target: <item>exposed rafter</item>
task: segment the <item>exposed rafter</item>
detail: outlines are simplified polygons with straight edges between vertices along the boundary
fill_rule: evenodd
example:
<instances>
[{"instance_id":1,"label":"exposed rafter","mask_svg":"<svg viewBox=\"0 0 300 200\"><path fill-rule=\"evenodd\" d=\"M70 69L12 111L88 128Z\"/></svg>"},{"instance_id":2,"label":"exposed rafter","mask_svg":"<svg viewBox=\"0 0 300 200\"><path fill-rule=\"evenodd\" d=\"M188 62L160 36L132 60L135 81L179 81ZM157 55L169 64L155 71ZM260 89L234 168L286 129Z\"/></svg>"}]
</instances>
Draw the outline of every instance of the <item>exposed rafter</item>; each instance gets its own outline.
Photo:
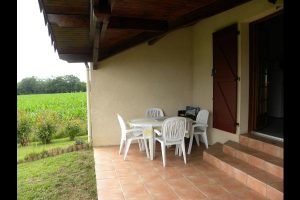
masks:
<instances>
[{"instance_id":1,"label":"exposed rafter","mask_svg":"<svg viewBox=\"0 0 300 200\"><path fill-rule=\"evenodd\" d=\"M250 0L218 0L220 1L215 1L208 5L194 10L170 22L170 29L174 29L182 27L186 27L186 26L195 24L198 21L207 17L209 17L234 7L249 1Z\"/></svg>"},{"instance_id":2,"label":"exposed rafter","mask_svg":"<svg viewBox=\"0 0 300 200\"><path fill-rule=\"evenodd\" d=\"M111 6L109 0L99 0L94 4L93 9L94 7L94 13L98 20L99 21L102 23L101 32L100 30L100 35L101 39L104 38L108 25L110 21L111 13Z\"/></svg>"},{"instance_id":3,"label":"exposed rafter","mask_svg":"<svg viewBox=\"0 0 300 200\"><path fill-rule=\"evenodd\" d=\"M89 16L85 15L66 15L52 14L48 14L48 19L50 23L58 25L60 27L75 27L84 28L88 28L90 24L89 20Z\"/></svg>"},{"instance_id":4,"label":"exposed rafter","mask_svg":"<svg viewBox=\"0 0 300 200\"><path fill-rule=\"evenodd\" d=\"M109 23L109 19L111 14L111 9L110 2L107 0L94 0L94 2L91 0L91 5L90 5L92 9L91 13L94 19L94 22L91 22L90 30L94 29L92 34L91 34L93 41L93 62L92 66L94 71L98 66L99 48L99 42L102 37L103 39Z\"/></svg>"},{"instance_id":5,"label":"exposed rafter","mask_svg":"<svg viewBox=\"0 0 300 200\"><path fill-rule=\"evenodd\" d=\"M79 62L88 61L93 62L95 67L104 59L143 42L147 42L152 45L171 32L184 27L190 26L205 18L219 13L249 1L251 0L214 0L198 1L164 0L162 4L148 1L141 1L133 4L128 4L123 1L113 0L86 0L72 1L71 5L68 0L52 1L38 0L40 8L43 12L45 20L45 24L47 25L52 44L59 54L61 59L67 60L69 62Z\"/></svg>"},{"instance_id":6,"label":"exposed rafter","mask_svg":"<svg viewBox=\"0 0 300 200\"><path fill-rule=\"evenodd\" d=\"M111 16L110 19L109 28L122 29L133 29L149 31L155 31L162 32L167 30L168 28L168 22L164 20L157 20L149 19L135 18L125 17L115 16Z\"/></svg>"},{"instance_id":7,"label":"exposed rafter","mask_svg":"<svg viewBox=\"0 0 300 200\"><path fill-rule=\"evenodd\" d=\"M98 13L97 11L95 16L99 19L103 18L102 19L103 23L108 25L106 25L107 28L122 29L132 29L150 31L155 31L162 32L167 30L168 28L168 22L164 20L156 20L148 19L134 18L115 16L110 16L112 17L107 16L104 19L104 15L99 15L99 11ZM52 14L48 14L48 19L51 24L55 24L60 27L69 27L88 28L90 25L90 20L89 16L85 15L70 15Z\"/></svg>"},{"instance_id":8,"label":"exposed rafter","mask_svg":"<svg viewBox=\"0 0 300 200\"><path fill-rule=\"evenodd\" d=\"M99 22L96 22L95 32L94 36L93 51L93 69L96 69L98 61L99 51L99 42L102 26L103 24Z\"/></svg>"}]
</instances>

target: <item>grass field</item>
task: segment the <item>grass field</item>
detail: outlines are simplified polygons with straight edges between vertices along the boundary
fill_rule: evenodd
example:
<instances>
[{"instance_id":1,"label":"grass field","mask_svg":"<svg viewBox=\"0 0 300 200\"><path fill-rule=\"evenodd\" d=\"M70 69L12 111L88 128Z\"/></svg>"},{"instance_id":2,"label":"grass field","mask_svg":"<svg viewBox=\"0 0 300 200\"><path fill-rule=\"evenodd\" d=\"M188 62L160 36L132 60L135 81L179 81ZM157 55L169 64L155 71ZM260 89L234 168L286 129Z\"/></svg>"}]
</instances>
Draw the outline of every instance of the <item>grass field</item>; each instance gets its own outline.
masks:
<instances>
[{"instance_id":1,"label":"grass field","mask_svg":"<svg viewBox=\"0 0 300 200\"><path fill-rule=\"evenodd\" d=\"M95 176L93 150L86 150L84 151L79 151L60 155L26 163L18 164L17 169L17 199L22 200L34 199L37 200L41 199L58 200L64 200L68 199L77 200L88 200L97 199L96 181Z\"/></svg>"},{"instance_id":2,"label":"grass field","mask_svg":"<svg viewBox=\"0 0 300 200\"><path fill-rule=\"evenodd\" d=\"M17 95L17 109L24 111L34 118L40 113L44 111L51 111L57 113L61 120L66 120L72 118L78 118L86 121L86 92L79 92L75 93L68 93L46 94L24 95Z\"/></svg>"},{"instance_id":3,"label":"grass field","mask_svg":"<svg viewBox=\"0 0 300 200\"><path fill-rule=\"evenodd\" d=\"M69 138L62 138L60 139L53 139L51 143L46 145L39 142L34 142L30 143L30 145L22 147L23 146L18 145L17 152L17 160L25 159L24 158L25 156L31 153L37 153L41 152L45 150L49 150L51 149L60 147L61 148L67 147L76 143L74 141L70 141ZM78 139L87 142L88 138L87 135L85 136L79 136L75 138L75 140Z\"/></svg>"}]
</instances>

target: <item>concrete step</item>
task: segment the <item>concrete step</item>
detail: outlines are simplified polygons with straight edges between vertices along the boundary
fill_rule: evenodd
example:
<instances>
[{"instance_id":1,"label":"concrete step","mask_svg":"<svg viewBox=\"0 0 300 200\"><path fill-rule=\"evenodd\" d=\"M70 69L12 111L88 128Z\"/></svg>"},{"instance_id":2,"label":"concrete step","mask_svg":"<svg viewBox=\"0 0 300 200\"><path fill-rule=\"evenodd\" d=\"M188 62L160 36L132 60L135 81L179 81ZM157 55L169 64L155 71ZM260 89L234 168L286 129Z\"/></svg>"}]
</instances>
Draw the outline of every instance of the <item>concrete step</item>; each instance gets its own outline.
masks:
<instances>
[{"instance_id":1,"label":"concrete step","mask_svg":"<svg viewBox=\"0 0 300 200\"><path fill-rule=\"evenodd\" d=\"M280 178L264 171L264 170L258 168L251 165L246 162L224 153L223 150L223 145L217 142L208 149L203 152L203 159L207 162L215 166L230 176L234 178L255 191L259 193L268 199L283 199L283 180Z\"/></svg>"},{"instance_id":2,"label":"concrete step","mask_svg":"<svg viewBox=\"0 0 300 200\"><path fill-rule=\"evenodd\" d=\"M240 144L233 141L227 141L223 146L223 152L229 155L239 159L251 165L261 169L269 173L282 179L283 179L283 159L273 156L257 150L248 147Z\"/></svg>"},{"instance_id":3,"label":"concrete step","mask_svg":"<svg viewBox=\"0 0 300 200\"><path fill-rule=\"evenodd\" d=\"M259 136L252 134L246 133L248 134L240 134L239 139L239 143L250 148L257 150L276 157L283 159L283 149L284 143L282 142L273 140Z\"/></svg>"}]
</instances>

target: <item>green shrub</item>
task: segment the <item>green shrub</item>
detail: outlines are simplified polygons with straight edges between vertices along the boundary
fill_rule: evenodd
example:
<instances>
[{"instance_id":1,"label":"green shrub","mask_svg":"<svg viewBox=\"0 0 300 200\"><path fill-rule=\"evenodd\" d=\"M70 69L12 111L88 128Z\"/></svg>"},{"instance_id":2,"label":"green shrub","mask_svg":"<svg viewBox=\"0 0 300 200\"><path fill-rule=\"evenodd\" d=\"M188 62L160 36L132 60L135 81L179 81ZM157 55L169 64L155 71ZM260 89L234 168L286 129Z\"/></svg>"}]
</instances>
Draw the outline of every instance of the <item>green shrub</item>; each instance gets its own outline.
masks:
<instances>
[{"instance_id":1,"label":"green shrub","mask_svg":"<svg viewBox=\"0 0 300 200\"><path fill-rule=\"evenodd\" d=\"M18 112L17 115L17 142L24 146L28 145L29 141L30 134L31 130L31 123L30 119L26 114L22 112Z\"/></svg>"},{"instance_id":2,"label":"green shrub","mask_svg":"<svg viewBox=\"0 0 300 200\"><path fill-rule=\"evenodd\" d=\"M80 124L79 120L71 120L66 124L65 131L68 136L69 136L70 140L74 140L76 136L78 136L79 135L81 131Z\"/></svg>"},{"instance_id":3,"label":"green shrub","mask_svg":"<svg viewBox=\"0 0 300 200\"><path fill-rule=\"evenodd\" d=\"M51 142L52 136L55 133L56 129L55 121L56 114L54 113L41 113L37 120L37 124L36 122L37 127L36 134L38 138L43 144L47 144Z\"/></svg>"}]
</instances>

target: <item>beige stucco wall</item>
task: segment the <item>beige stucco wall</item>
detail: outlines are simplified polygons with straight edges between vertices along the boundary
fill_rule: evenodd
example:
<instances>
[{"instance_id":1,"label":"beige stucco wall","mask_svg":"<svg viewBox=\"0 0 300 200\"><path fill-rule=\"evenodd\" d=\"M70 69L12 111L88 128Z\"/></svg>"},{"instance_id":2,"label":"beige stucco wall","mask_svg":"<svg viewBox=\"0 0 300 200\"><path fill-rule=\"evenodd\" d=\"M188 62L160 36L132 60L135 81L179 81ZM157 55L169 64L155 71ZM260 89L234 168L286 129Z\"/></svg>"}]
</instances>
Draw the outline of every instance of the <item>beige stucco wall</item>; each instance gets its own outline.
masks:
<instances>
[{"instance_id":1,"label":"beige stucco wall","mask_svg":"<svg viewBox=\"0 0 300 200\"><path fill-rule=\"evenodd\" d=\"M104 60L99 64L98 69L91 72L91 114L93 146L112 145L119 144L120 140L120 130L116 114L118 113L126 119L143 117L146 109L150 107L159 107L163 109L168 116L177 115L177 110L184 108L184 106L192 104L192 32L192 28L186 28L171 33L158 41L154 45L150 46L145 43Z\"/></svg>"},{"instance_id":2,"label":"beige stucco wall","mask_svg":"<svg viewBox=\"0 0 300 200\"><path fill-rule=\"evenodd\" d=\"M187 105L196 105L210 111L208 137L209 145L218 142L224 143L228 140L238 141L239 134L248 131L249 61L249 44L248 23L275 12L282 7L282 1L277 1L276 5L260 0L255 0L201 21L191 27L178 30L168 34L153 45L142 44L111 57L101 62L96 70L91 71L91 121L93 142L94 146L114 145L119 144L120 131L116 116L119 112L126 120L143 116L147 107L161 107L168 116L177 115L177 110L182 109ZM237 115L240 125L237 129L237 134L233 134L212 128L212 110L213 80L211 76L212 62L212 33L233 23L238 23L240 32L238 40L238 73L241 79L238 84L238 102Z\"/></svg>"},{"instance_id":3,"label":"beige stucco wall","mask_svg":"<svg viewBox=\"0 0 300 200\"><path fill-rule=\"evenodd\" d=\"M218 142L224 143L228 140L238 141L238 137L240 133L244 133L248 131L248 118L249 76L248 78L249 70L249 43L248 24L251 22L275 12L282 7L282 1L278 1L275 6L267 1L255 0L201 21L193 26L193 104L209 110L210 114L209 122L208 137L209 145ZM234 23L238 23L240 32L238 40L238 71L241 81L238 82L238 99L237 118L240 125L237 129L237 135L212 128L212 118L213 104L212 100L213 94L213 78L211 75L212 63L213 65L212 33Z\"/></svg>"}]
</instances>

